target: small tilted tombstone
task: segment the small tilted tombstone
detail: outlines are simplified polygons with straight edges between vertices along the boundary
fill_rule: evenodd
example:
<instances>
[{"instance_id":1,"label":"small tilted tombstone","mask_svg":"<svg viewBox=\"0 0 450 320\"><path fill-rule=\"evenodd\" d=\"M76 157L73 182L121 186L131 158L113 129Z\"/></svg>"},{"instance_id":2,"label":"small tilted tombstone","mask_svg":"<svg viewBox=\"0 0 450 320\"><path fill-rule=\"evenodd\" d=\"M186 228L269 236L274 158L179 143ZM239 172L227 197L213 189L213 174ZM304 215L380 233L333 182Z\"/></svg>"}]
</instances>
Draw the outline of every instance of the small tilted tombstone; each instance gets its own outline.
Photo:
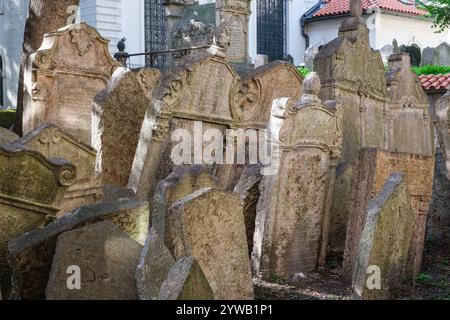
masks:
<instances>
[{"instance_id":1,"label":"small tilted tombstone","mask_svg":"<svg viewBox=\"0 0 450 320\"><path fill-rule=\"evenodd\" d=\"M51 300L137 300L138 296L135 280L135 271L138 264L142 246L110 221L105 221L64 233L58 237L57 244L49 280L46 290L46 299Z\"/></svg>"},{"instance_id":2,"label":"small tilted tombstone","mask_svg":"<svg viewBox=\"0 0 450 320\"><path fill-rule=\"evenodd\" d=\"M361 212L361 233L356 244L356 254L351 271L352 277L352 287L357 298L368 299L387 299L392 298L392 292L405 278L405 271L408 258L408 253L413 232L414 222L413 213L405 176L400 173L394 173L389 177L378 195L369 202L367 209Z\"/></svg>"},{"instance_id":3,"label":"small tilted tombstone","mask_svg":"<svg viewBox=\"0 0 450 320\"><path fill-rule=\"evenodd\" d=\"M165 230L165 241L167 246L176 259L192 256L197 260L209 283L216 299L222 300L245 299L254 299L253 287L243 213L240 199L237 194L214 188L205 188L197 191L175 202L169 209Z\"/></svg>"},{"instance_id":4,"label":"small tilted tombstone","mask_svg":"<svg viewBox=\"0 0 450 320\"><path fill-rule=\"evenodd\" d=\"M197 260L193 257L185 257L176 262L176 263L170 270L166 279L162 285L158 298L158 300L214 300L214 294Z\"/></svg>"}]
</instances>

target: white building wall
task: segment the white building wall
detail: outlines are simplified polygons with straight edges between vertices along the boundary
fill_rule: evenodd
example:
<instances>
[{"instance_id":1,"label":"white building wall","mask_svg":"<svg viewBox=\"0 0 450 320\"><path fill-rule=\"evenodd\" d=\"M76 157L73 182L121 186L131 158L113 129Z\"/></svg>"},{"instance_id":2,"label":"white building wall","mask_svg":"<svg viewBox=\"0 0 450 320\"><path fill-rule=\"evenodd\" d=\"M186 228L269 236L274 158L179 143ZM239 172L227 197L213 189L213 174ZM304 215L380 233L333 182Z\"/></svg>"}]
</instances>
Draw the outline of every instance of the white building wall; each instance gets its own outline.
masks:
<instances>
[{"instance_id":1,"label":"white building wall","mask_svg":"<svg viewBox=\"0 0 450 320\"><path fill-rule=\"evenodd\" d=\"M0 13L0 52L3 62L3 88L4 106L16 106L18 86L18 77L20 65L23 41L23 36L26 17L28 10L28 0L3 0L2 7Z\"/></svg>"},{"instance_id":2,"label":"white building wall","mask_svg":"<svg viewBox=\"0 0 450 320\"><path fill-rule=\"evenodd\" d=\"M131 54L134 53L140 53L145 52L145 23L144 18L145 0L122 0L121 14L121 26L122 26L120 38L124 37L127 39L126 44L126 51ZM145 65L145 56L136 56L129 59L130 64L134 66L141 66Z\"/></svg>"},{"instance_id":3,"label":"white building wall","mask_svg":"<svg viewBox=\"0 0 450 320\"><path fill-rule=\"evenodd\" d=\"M294 64L299 65L303 60L303 55L306 48L305 38L302 35L300 22L302 15L315 5L319 0L287 0L287 19L286 23L287 27L287 32L286 36L287 44L287 54L290 54L294 59Z\"/></svg>"},{"instance_id":4,"label":"white building wall","mask_svg":"<svg viewBox=\"0 0 450 320\"><path fill-rule=\"evenodd\" d=\"M399 45L410 45L414 43L418 44L422 49L428 47L435 47L445 41L450 42L450 31L440 33L436 33L432 27L433 21L422 19L424 18L415 18L404 16L384 13L380 15L377 31L376 42L373 46L378 50L387 44L391 44L394 38L398 41Z\"/></svg>"}]
</instances>

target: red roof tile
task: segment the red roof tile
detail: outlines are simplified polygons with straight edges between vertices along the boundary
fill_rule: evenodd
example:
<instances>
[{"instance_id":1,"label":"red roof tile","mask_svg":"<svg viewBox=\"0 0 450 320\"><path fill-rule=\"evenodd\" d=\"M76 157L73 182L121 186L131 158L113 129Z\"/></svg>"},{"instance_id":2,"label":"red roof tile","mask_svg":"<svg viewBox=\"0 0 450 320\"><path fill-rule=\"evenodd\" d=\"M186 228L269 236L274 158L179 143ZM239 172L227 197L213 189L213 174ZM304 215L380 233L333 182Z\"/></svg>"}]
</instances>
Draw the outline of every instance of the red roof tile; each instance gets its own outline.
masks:
<instances>
[{"instance_id":1,"label":"red roof tile","mask_svg":"<svg viewBox=\"0 0 450 320\"><path fill-rule=\"evenodd\" d=\"M423 75L419 76L419 78L422 84L422 87L426 90L446 90L449 88L450 84L450 74L445 74L447 75L438 74L440 75Z\"/></svg>"},{"instance_id":2,"label":"red roof tile","mask_svg":"<svg viewBox=\"0 0 450 320\"><path fill-rule=\"evenodd\" d=\"M415 1L410 1L410 5L404 3L398 0L362 0L363 9L367 11L369 9L379 8L383 10L418 16L427 14L427 12L419 9L415 7ZM346 14L350 13L350 4L351 0L324 0L325 5L316 12L313 16L315 17L332 16L337 15Z\"/></svg>"}]
</instances>

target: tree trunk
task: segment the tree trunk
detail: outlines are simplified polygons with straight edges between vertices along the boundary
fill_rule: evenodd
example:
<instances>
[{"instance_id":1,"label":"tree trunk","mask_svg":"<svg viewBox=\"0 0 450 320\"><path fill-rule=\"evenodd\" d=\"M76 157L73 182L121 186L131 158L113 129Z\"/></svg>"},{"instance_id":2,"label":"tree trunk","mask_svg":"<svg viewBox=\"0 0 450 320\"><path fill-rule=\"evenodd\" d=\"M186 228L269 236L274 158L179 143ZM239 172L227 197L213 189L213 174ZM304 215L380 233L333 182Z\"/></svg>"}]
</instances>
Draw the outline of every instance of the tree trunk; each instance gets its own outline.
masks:
<instances>
[{"instance_id":1,"label":"tree trunk","mask_svg":"<svg viewBox=\"0 0 450 320\"><path fill-rule=\"evenodd\" d=\"M22 119L23 113L24 82L24 70L30 55L38 50L43 40L44 35L49 32L54 31L67 25L73 23L76 12L75 7L70 6L79 6L79 0L30 0L29 10L26 22L24 35L23 48L19 74L19 83L17 105L17 111L16 122L14 130L17 134L22 135L23 133Z\"/></svg>"}]
</instances>

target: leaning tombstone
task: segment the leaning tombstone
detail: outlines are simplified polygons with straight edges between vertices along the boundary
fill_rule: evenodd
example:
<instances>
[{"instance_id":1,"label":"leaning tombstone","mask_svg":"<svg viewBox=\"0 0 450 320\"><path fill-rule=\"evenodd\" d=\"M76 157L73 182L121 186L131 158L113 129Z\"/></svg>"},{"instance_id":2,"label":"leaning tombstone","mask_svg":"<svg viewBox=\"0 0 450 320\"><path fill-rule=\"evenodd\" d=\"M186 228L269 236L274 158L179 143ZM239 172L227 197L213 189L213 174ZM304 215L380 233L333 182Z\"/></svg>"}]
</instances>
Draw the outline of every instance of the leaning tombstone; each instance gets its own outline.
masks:
<instances>
[{"instance_id":1,"label":"leaning tombstone","mask_svg":"<svg viewBox=\"0 0 450 320\"><path fill-rule=\"evenodd\" d=\"M214 294L200 266L195 258L191 257L187 257L181 259L173 266L168 275L167 278L162 285L159 295L158 300L185 300L189 301L196 300L214 300Z\"/></svg>"},{"instance_id":2,"label":"leaning tombstone","mask_svg":"<svg viewBox=\"0 0 450 320\"><path fill-rule=\"evenodd\" d=\"M243 207L245 225L246 229L247 241L249 249L249 255L251 255L253 248L253 241L255 229L255 223L257 212L257 205L259 200L260 194L259 186L262 180L261 169L260 165L248 165L244 170L234 190L234 192L239 194Z\"/></svg>"},{"instance_id":3,"label":"leaning tombstone","mask_svg":"<svg viewBox=\"0 0 450 320\"><path fill-rule=\"evenodd\" d=\"M7 262L7 245L9 241L26 232L43 227L56 218L66 191L76 181L76 168L64 159L46 158L41 154L16 142L8 145L0 146L0 275L0 284L4 291L9 287L10 269Z\"/></svg>"},{"instance_id":4,"label":"leaning tombstone","mask_svg":"<svg viewBox=\"0 0 450 320\"><path fill-rule=\"evenodd\" d=\"M100 179L103 184L114 184L120 186L127 186L135 153L139 138L140 129L147 109L150 104L147 92L152 92L153 88L160 76L160 72L154 72L154 68L147 71L141 69L137 72L124 68L118 68L112 76L105 89L98 93L94 99L92 119L92 145L97 150L96 170L100 175Z\"/></svg>"},{"instance_id":5,"label":"leaning tombstone","mask_svg":"<svg viewBox=\"0 0 450 320\"><path fill-rule=\"evenodd\" d=\"M357 298L368 299L385 299L392 298L392 291L401 284L404 279L409 247L412 240L414 219L406 181L404 175L399 173L395 173L389 176L379 194L369 202L367 208L354 213L360 220L361 234L357 240L356 255L352 270L352 286Z\"/></svg>"},{"instance_id":6,"label":"leaning tombstone","mask_svg":"<svg viewBox=\"0 0 450 320\"><path fill-rule=\"evenodd\" d=\"M148 232L149 218L149 203L130 199L122 199L109 203L103 203L82 207L50 224L44 229L28 232L9 242L8 247L8 260L12 269L13 294L17 299L30 300L45 299L45 291L58 236L66 232L80 228L84 226L107 220L113 222L119 228L140 244L144 244Z\"/></svg>"},{"instance_id":7,"label":"leaning tombstone","mask_svg":"<svg viewBox=\"0 0 450 320\"><path fill-rule=\"evenodd\" d=\"M165 243L176 259L191 256L196 258L208 281L214 293L214 297L219 300L248 299L254 299L253 288L242 207L238 194L210 188L200 190L177 201L170 207L165 230Z\"/></svg>"},{"instance_id":8,"label":"leaning tombstone","mask_svg":"<svg viewBox=\"0 0 450 320\"><path fill-rule=\"evenodd\" d=\"M157 187L154 198L152 212L152 225L157 233L164 236L164 234L167 216L170 207L177 201L201 189L219 187L221 182L215 177L209 174L207 166L201 165L194 165L187 167L176 167L174 171L165 179L160 182Z\"/></svg>"},{"instance_id":9,"label":"leaning tombstone","mask_svg":"<svg viewBox=\"0 0 450 320\"><path fill-rule=\"evenodd\" d=\"M137 269L136 274L136 282L140 301L141 300L155 300L158 298L161 287L175 263L175 261L172 255L164 243L164 239L160 237L153 227L150 231L145 243Z\"/></svg>"},{"instance_id":10,"label":"leaning tombstone","mask_svg":"<svg viewBox=\"0 0 450 320\"><path fill-rule=\"evenodd\" d=\"M368 206L369 202L381 191L385 182L392 173L399 172L404 173L413 214L413 231L406 264L406 276L411 279L418 275L421 267L428 213L433 188L434 168L435 161L434 156L415 154L391 152L373 148L363 148L360 153L359 161L355 169L355 184L351 196L352 200L346 235L343 269L347 275L351 274L357 252L357 244L361 236L363 214Z\"/></svg>"},{"instance_id":11,"label":"leaning tombstone","mask_svg":"<svg viewBox=\"0 0 450 320\"><path fill-rule=\"evenodd\" d=\"M138 296L134 276L142 246L110 221L104 221L61 234L58 238L46 291L46 299L51 300L136 300Z\"/></svg>"}]
</instances>

